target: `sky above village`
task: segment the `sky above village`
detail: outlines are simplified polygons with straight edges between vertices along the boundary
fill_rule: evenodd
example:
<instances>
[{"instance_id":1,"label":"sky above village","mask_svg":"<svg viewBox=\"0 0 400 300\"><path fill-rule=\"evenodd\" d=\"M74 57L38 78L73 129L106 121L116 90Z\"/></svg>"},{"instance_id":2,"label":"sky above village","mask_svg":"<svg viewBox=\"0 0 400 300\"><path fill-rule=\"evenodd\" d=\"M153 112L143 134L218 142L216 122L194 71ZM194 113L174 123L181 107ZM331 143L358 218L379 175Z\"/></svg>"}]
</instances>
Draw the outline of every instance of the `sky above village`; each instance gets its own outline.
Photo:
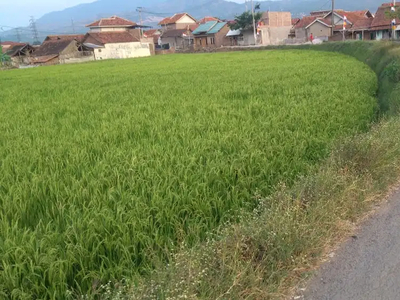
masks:
<instances>
[{"instance_id":1,"label":"sky above village","mask_svg":"<svg viewBox=\"0 0 400 300\"><path fill-rule=\"evenodd\" d=\"M29 24L29 19L31 15L38 19L43 15L49 12L57 10L61 10L75 5L83 3L94 2L95 0L25 0L14 1L6 0L0 0L0 32L2 26L11 26L9 27L25 26ZM241 3L245 2L244 0L232 0L230 1ZM10 29L8 28L3 28L3 30Z\"/></svg>"},{"instance_id":2,"label":"sky above village","mask_svg":"<svg viewBox=\"0 0 400 300\"><path fill-rule=\"evenodd\" d=\"M29 24L29 20L30 16L34 16L35 18L39 18L46 13L51 12L56 10L60 10L79 4L83 3L94 2L94 0L26 0L15 1L5 0L0 0L0 26L25 26ZM8 28L2 28L5 30Z\"/></svg>"}]
</instances>

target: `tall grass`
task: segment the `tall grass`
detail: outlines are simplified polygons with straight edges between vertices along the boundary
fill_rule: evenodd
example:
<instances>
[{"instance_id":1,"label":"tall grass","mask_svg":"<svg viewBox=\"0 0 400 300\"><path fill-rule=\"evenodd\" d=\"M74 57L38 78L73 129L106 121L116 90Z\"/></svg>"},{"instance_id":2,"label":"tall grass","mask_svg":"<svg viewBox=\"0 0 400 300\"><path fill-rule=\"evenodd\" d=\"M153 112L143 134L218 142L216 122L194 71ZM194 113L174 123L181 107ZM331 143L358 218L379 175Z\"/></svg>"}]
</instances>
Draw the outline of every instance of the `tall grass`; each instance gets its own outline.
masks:
<instances>
[{"instance_id":1,"label":"tall grass","mask_svg":"<svg viewBox=\"0 0 400 300\"><path fill-rule=\"evenodd\" d=\"M0 73L0 243L0 296L13 299L66 299L75 295L93 293L100 284L146 273L154 267L154 262L168 258L178 244L196 245L207 237L207 233L228 221L237 221L237 212L242 209L250 211L258 205L257 195L269 195L280 181L291 185L299 175L309 173L321 159L327 156L331 145L336 139L367 129L377 109L374 97L377 87L376 76L368 67L349 57L316 52L286 51L170 56L13 71ZM343 65L352 70L351 78L343 73ZM332 70L336 70L336 76L332 79Z\"/></svg>"}]
</instances>

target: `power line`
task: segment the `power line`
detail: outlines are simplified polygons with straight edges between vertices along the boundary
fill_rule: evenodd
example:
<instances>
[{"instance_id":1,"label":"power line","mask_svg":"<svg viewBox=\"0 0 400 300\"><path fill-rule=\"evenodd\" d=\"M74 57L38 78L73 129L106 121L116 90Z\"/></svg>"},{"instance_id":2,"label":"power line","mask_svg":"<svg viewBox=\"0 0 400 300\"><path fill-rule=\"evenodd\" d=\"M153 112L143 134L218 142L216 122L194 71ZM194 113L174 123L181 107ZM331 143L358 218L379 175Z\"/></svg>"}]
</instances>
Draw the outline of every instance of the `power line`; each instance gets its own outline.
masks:
<instances>
[{"instance_id":1,"label":"power line","mask_svg":"<svg viewBox=\"0 0 400 300\"><path fill-rule=\"evenodd\" d=\"M74 20L72 17L71 20L72 31L75 35L75 27Z\"/></svg>"},{"instance_id":2,"label":"power line","mask_svg":"<svg viewBox=\"0 0 400 300\"><path fill-rule=\"evenodd\" d=\"M21 37L20 28L15 28L15 32L17 41L20 42L21 42Z\"/></svg>"}]
</instances>

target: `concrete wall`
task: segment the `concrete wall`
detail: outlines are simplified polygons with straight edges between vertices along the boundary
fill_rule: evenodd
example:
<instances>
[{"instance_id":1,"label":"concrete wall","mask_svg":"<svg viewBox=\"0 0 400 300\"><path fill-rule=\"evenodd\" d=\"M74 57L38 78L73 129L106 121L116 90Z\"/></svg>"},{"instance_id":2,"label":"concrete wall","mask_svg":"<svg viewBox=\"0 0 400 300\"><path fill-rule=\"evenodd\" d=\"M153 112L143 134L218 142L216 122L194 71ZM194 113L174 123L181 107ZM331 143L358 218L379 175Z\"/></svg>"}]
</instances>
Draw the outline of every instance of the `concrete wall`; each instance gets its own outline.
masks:
<instances>
[{"instance_id":1,"label":"concrete wall","mask_svg":"<svg viewBox=\"0 0 400 300\"><path fill-rule=\"evenodd\" d=\"M90 32L116 32L127 31L128 29L129 28L121 27L108 27L106 28L96 28L90 29Z\"/></svg>"},{"instance_id":2,"label":"concrete wall","mask_svg":"<svg viewBox=\"0 0 400 300\"><path fill-rule=\"evenodd\" d=\"M296 28L295 31L295 38L298 39L308 39L308 37L307 30L304 28Z\"/></svg>"},{"instance_id":3,"label":"concrete wall","mask_svg":"<svg viewBox=\"0 0 400 300\"><path fill-rule=\"evenodd\" d=\"M84 56L76 58L71 58L63 60L62 62L60 61L61 64L68 64L81 63L88 62L96 60L95 59L94 55L90 55L92 56Z\"/></svg>"},{"instance_id":4,"label":"concrete wall","mask_svg":"<svg viewBox=\"0 0 400 300\"><path fill-rule=\"evenodd\" d=\"M78 46L76 41L71 41L71 42L59 55L59 63L62 64L71 59L78 59L83 57L84 56L93 56L93 54L91 53L84 53L80 51L78 51Z\"/></svg>"},{"instance_id":5,"label":"concrete wall","mask_svg":"<svg viewBox=\"0 0 400 300\"><path fill-rule=\"evenodd\" d=\"M312 34L314 38L323 37L329 37L331 34L331 28L324 25L318 22L316 22L310 26L307 30L307 37L308 37Z\"/></svg>"},{"instance_id":6,"label":"concrete wall","mask_svg":"<svg viewBox=\"0 0 400 300\"><path fill-rule=\"evenodd\" d=\"M196 23L193 19L186 15L185 16L181 18L181 19L176 22L178 24L196 24Z\"/></svg>"},{"instance_id":7,"label":"concrete wall","mask_svg":"<svg viewBox=\"0 0 400 300\"><path fill-rule=\"evenodd\" d=\"M96 60L111 59L121 59L126 58L143 57L151 55L151 49L150 44L137 42L130 43L124 43L106 44L104 48L96 49L94 51L95 56Z\"/></svg>"},{"instance_id":8,"label":"concrete wall","mask_svg":"<svg viewBox=\"0 0 400 300\"><path fill-rule=\"evenodd\" d=\"M284 44L284 41L289 38L288 37L290 33L292 26L284 26L280 27L263 27L261 30L261 44L264 45L277 45Z\"/></svg>"},{"instance_id":9,"label":"concrete wall","mask_svg":"<svg viewBox=\"0 0 400 300\"><path fill-rule=\"evenodd\" d=\"M292 26L291 19L291 13L289 12L264 12L261 20L266 26L273 27L281 27Z\"/></svg>"}]
</instances>

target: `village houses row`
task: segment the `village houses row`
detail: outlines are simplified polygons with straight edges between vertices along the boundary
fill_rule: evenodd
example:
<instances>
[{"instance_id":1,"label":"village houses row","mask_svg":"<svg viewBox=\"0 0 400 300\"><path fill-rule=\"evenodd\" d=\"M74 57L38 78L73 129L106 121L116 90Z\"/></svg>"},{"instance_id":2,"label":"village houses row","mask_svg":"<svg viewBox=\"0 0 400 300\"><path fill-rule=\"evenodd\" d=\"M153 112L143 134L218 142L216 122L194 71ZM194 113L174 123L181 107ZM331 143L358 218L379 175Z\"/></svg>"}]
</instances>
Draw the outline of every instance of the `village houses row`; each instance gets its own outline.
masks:
<instances>
[{"instance_id":1,"label":"village houses row","mask_svg":"<svg viewBox=\"0 0 400 300\"><path fill-rule=\"evenodd\" d=\"M226 21L213 17L207 17L197 20L187 13L180 13L164 19L159 22L159 28L147 30L147 26L141 26L129 20L115 16L98 20L88 25L89 31L84 35L51 35L46 37L41 46L35 47L25 43L2 42L3 49L10 58L15 66L34 65L48 65L83 62L95 60L141 57L157 54L170 53L181 51L194 51L204 49L234 46L291 44L296 43L305 43L311 38L323 40L335 40L350 39L365 40L400 39L400 26L396 26L393 32L392 21L386 13L391 9L391 3L384 3L378 9L375 15L368 10L354 11L335 10L332 18L332 11L315 11L302 18L292 18L290 12L265 12L257 25L257 34L255 35L252 29L242 30L231 30L229 24L234 21ZM342 23L346 22L345 31ZM396 24L400 24L400 20L396 20Z\"/></svg>"}]
</instances>

